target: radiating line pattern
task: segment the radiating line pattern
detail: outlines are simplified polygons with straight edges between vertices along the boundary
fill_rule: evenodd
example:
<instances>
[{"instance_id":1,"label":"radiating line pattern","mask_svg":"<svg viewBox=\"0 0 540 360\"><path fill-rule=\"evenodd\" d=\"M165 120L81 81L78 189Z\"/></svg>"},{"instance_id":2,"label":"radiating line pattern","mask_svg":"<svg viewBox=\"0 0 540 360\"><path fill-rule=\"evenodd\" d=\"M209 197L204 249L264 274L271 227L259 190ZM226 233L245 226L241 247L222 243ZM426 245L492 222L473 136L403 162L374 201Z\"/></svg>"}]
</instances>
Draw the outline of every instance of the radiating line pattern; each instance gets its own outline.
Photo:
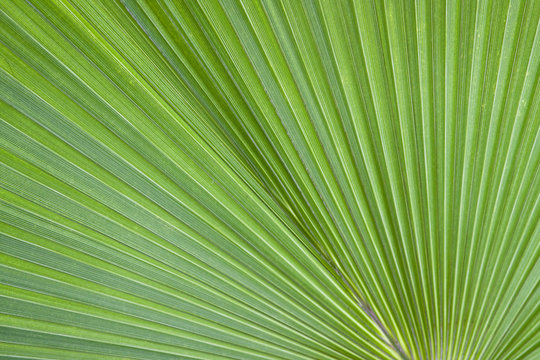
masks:
<instances>
[{"instance_id":1,"label":"radiating line pattern","mask_svg":"<svg viewBox=\"0 0 540 360\"><path fill-rule=\"evenodd\" d=\"M540 360L540 1L528 0L39 0L3 0L0 11L0 359L274 359Z\"/></svg>"}]
</instances>

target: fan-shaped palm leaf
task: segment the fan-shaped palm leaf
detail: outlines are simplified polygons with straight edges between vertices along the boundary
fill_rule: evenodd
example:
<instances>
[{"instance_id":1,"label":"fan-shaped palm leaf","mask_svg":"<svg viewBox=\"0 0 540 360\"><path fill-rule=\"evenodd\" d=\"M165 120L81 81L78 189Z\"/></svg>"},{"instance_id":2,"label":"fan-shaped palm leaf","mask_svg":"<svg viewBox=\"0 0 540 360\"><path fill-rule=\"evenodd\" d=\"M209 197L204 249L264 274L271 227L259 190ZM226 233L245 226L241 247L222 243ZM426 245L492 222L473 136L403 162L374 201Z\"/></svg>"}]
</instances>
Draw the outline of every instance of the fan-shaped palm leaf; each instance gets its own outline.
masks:
<instances>
[{"instance_id":1,"label":"fan-shaped palm leaf","mask_svg":"<svg viewBox=\"0 0 540 360\"><path fill-rule=\"evenodd\" d=\"M0 11L0 357L26 359L524 359L540 359L540 0L427 1L387 0L242 0L3 0Z\"/></svg>"}]
</instances>

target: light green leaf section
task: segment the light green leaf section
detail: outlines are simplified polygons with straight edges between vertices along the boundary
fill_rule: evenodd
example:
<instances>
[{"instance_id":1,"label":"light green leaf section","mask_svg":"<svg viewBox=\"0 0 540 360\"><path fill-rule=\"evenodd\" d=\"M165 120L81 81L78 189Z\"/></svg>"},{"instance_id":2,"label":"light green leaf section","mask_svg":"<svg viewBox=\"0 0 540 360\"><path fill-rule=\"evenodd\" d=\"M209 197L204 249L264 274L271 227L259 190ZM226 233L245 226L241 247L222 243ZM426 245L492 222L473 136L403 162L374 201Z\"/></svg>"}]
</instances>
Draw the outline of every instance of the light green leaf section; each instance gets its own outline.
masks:
<instances>
[{"instance_id":1,"label":"light green leaf section","mask_svg":"<svg viewBox=\"0 0 540 360\"><path fill-rule=\"evenodd\" d=\"M281 359L535 360L540 358L540 1L528 0L429 1L377 0L7 0L0 2L0 359Z\"/></svg>"}]
</instances>

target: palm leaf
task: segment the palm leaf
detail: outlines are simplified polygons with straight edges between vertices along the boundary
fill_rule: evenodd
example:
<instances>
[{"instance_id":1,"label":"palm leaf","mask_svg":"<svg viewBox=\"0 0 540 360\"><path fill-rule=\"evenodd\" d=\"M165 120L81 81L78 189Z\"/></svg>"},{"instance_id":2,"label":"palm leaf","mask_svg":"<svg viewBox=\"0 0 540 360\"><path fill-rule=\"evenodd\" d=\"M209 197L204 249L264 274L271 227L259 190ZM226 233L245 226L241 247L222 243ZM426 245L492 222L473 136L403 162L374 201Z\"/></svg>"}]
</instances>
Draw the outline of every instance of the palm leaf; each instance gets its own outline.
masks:
<instances>
[{"instance_id":1,"label":"palm leaf","mask_svg":"<svg viewBox=\"0 0 540 360\"><path fill-rule=\"evenodd\" d=\"M0 4L0 358L41 359L540 359L540 2L527 0L388 1L94 0L7 0Z\"/></svg>"}]
</instances>

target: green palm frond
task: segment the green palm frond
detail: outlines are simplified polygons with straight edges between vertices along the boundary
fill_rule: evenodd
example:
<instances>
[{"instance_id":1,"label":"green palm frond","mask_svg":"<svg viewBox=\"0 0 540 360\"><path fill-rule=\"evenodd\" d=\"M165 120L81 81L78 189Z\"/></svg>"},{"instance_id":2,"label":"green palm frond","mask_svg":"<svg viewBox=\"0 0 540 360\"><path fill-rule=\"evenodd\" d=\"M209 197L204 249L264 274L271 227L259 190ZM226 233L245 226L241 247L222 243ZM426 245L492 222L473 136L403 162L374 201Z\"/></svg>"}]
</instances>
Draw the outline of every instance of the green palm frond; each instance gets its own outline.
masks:
<instances>
[{"instance_id":1,"label":"green palm frond","mask_svg":"<svg viewBox=\"0 0 540 360\"><path fill-rule=\"evenodd\" d=\"M0 359L283 359L540 360L540 1L530 0L256 0L5 0L0 3Z\"/></svg>"}]
</instances>

